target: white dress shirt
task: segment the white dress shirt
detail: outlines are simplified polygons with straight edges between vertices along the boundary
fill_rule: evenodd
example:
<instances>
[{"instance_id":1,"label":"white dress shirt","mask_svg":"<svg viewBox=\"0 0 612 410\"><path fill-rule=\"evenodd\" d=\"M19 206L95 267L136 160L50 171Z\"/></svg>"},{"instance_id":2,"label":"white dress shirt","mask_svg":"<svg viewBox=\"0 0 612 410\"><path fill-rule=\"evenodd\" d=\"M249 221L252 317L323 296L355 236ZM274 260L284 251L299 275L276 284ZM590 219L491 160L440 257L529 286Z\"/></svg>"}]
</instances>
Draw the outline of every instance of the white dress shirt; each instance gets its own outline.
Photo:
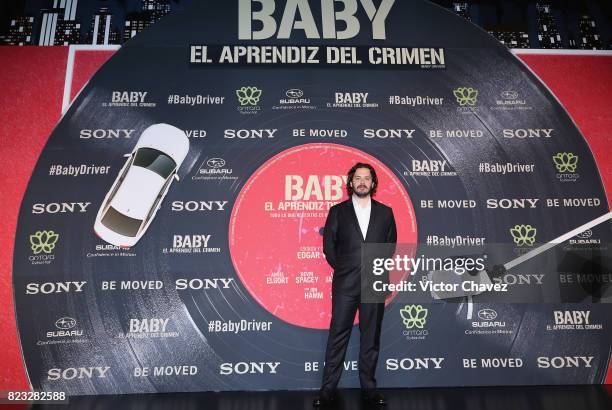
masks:
<instances>
[{"instance_id":1,"label":"white dress shirt","mask_svg":"<svg viewBox=\"0 0 612 410\"><path fill-rule=\"evenodd\" d=\"M367 233L371 212L371 200L369 196L368 198L367 207L362 207L358 202L354 195L352 197L352 201L358 221L361 232L362 232L363 238L365 240Z\"/></svg>"}]
</instances>

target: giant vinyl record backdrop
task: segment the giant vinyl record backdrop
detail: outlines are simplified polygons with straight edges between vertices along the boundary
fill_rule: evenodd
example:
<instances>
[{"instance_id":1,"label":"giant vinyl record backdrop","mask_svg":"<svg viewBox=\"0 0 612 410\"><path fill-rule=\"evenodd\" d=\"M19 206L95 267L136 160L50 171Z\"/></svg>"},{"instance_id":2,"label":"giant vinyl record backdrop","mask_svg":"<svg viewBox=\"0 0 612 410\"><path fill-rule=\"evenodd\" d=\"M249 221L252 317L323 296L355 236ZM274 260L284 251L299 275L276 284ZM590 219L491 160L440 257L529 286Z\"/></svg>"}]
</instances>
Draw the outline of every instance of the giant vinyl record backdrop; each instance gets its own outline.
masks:
<instances>
[{"instance_id":1,"label":"giant vinyl record backdrop","mask_svg":"<svg viewBox=\"0 0 612 410\"><path fill-rule=\"evenodd\" d=\"M343 183L348 169L357 161L372 163L379 173L378 200L394 208L400 244L416 244L415 255L430 247L477 243L489 256L488 265L503 264L590 222L597 221L547 251L491 280L508 286L514 298L488 294L410 300L410 295L395 294L387 302L377 377L381 387L604 383L608 372L612 341L609 298L611 225L605 187L590 146L558 100L522 62L481 29L426 1L245 1L197 3L184 12L170 15L123 46L91 77L54 128L34 168L21 203L14 245L12 284L18 337L29 384L33 389L93 394L218 390L306 389L319 387L330 315L332 271L322 253L322 229L330 206L347 198ZM139 165L158 167L132 153L140 147L176 146L173 132L146 135L164 123L185 131L186 157L176 160L178 180L163 164L154 170L159 180L127 170ZM93 226L116 223L125 236L135 223L147 217L151 223L134 244L115 243ZM341 386L357 387L357 321L346 359ZM552 252L554 269L539 267L538 258L549 259Z\"/></svg>"}]
</instances>

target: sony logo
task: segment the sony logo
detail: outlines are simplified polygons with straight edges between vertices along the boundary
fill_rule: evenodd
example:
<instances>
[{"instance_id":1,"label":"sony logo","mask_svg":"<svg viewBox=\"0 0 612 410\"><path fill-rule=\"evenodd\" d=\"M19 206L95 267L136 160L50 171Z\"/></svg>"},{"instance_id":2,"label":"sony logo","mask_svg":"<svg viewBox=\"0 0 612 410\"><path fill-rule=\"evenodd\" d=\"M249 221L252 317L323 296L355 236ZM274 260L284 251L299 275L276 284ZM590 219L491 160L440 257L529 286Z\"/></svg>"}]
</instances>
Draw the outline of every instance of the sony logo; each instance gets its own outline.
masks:
<instances>
[{"instance_id":1,"label":"sony logo","mask_svg":"<svg viewBox=\"0 0 612 410\"><path fill-rule=\"evenodd\" d=\"M220 366L220 375L241 374L276 374L280 362L239 362L235 363L222 363Z\"/></svg>"},{"instance_id":2,"label":"sony logo","mask_svg":"<svg viewBox=\"0 0 612 410\"><path fill-rule=\"evenodd\" d=\"M57 380L61 379L66 380L71 380L76 378L80 379L105 378L108 376L106 374L111 367L107 366L104 367L87 367L71 368L63 369L55 368L48 370L48 380Z\"/></svg>"},{"instance_id":3,"label":"sony logo","mask_svg":"<svg viewBox=\"0 0 612 410\"><path fill-rule=\"evenodd\" d=\"M197 211L224 211L228 201L172 201L172 211L188 211L192 212Z\"/></svg>"},{"instance_id":4,"label":"sony logo","mask_svg":"<svg viewBox=\"0 0 612 410\"><path fill-rule=\"evenodd\" d=\"M84 213L87 211L87 207L92 203L88 202L75 202L65 203L50 203L46 204L42 203L37 203L32 205L32 214L42 214L47 213L51 214L60 213L74 213L75 211L79 213Z\"/></svg>"},{"instance_id":5,"label":"sony logo","mask_svg":"<svg viewBox=\"0 0 612 410\"><path fill-rule=\"evenodd\" d=\"M82 139L88 139L92 138L96 139L115 138L123 138L130 139L135 130L133 129L94 129L96 130L88 129L81 129L79 136Z\"/></svg>"},{"instance_id":6,"label":"sony logo","mask_svg":"<svg viewBox=\"0 0 612 410\"><path fill-rule=\"evenodd\" d=\"M506 209L514 209L537 208L537 204L540 199L530 198L523 198L519 199L513 198L515 199L487 199L487 209L495 209L499 208Z\"/></svg>"},{"instance_id":7,"label":"sony logo","mask_svg":"<svg viewBox=\"0 0 612 410\"><path fill-rule=\"evenodd\" d=\"M37 283L28 283L26 286L26 294L36 294L40 293L44 294L59 293L67 293L72 291L77 292L82 292L84 285L88 282L84 281L75 282L77 281L73 281L69 282L46 282L41 284Z\"/></svg>"},{"instance_id":8,"label":"sony logo","mask_svg":"<svg viewBox=\"0 0 612 410\"><path fill-rule=\"evenodd\" d=\"M581 367L590 368L594 356L566 356L562 357L558 356L553 358L545 357L537 357L537 363L539 368L553 368L557 369L564 368L579 368Z\"/></svg>"},{"instance_id":9,"label":"sony logo","mask_svg":"<svg viewBox=\"0 0 612 410\"><path fill-rule=\"evenodd\" d=\"M279 25L273 15L276 8L276 0L239 0L239 24L238 39L243 40L261 40L275 37L279 39L290 39L293 30L302 30L308 39L336 39L341 40L353 38L359 34L361 28L359 19L355 16L361 4L369 20L372 24L372 39L382 40L386 39L386 20L396 0L382 0L377 8L373 0L320 0L321 12L321 28L319 29L308 0L286 0ZM254 22L260 29L254 30Z\"/></svg>"},{"instance_id":10,"label":"sony logo","mask_svg":"<svg viewBox=\"0 0 612 410\"><path fill-rule=\"evenodd\" d=\"M404 138L409 139L413 138L414 129L376 129L378 130L370 129L364 129L364 137L369 139L374 138L387 139L387 138L391 139L395 138L400 139Z\"/></svg>"},{"instance_id":11,"label":"sony logo","mask_svg":"<svg viewBox=\"0 0 612 410\"><path fill-rule=\"evenodd\" d=\"M551 138L553 133L554 129L503 129L503 138L517 138L521 139L528 138Z\"/></svg>"},{"instance_id":12,"label":"sony logo","mask_svg":"<svg viewBox=\"0 0 612 410\"><path fill-rule=\"evenodd\" d=\"M525 284L529 285L533 284L542 285L543 281L544 274L512 274L508 273L501 277L493 277L492 281L496 283L511 285L521 285Z\"/></svg>"},{"instance_id":13,"label":"sony logo","mask_svg":"<svg viewBox=\"0 0 612 410\"><path fill-rule=\"evenodd\" d=\"M224 132L224 138L229 139L237 138L240 139L249 139L256 138L261 139L266 138L270 139L273 138L278 130L276 129L259 129L255 130L241 129L237 130L233 129L226 129Z\"/></svg>"},{"instance_id":14,"label":"sony logo","mask_svg":"<svg viewBox=\"0 0 612 410\"><path fill-rule=\"evenodd\" d=\"M413 370L430 369L430 365L432 369L441 369L442 362L444 361L444 358L408 358L398 359L390 358L386 360L386 366L387 370L393 371L402 370Z\"/></svg>"},{"instance_id":15,"label":"sony logo","mask_svg":"<svg viewBox=\"0 0 612 410\"><path fill-rule=\"evenodd\" d=\"M190 290L211 289L209 288L220 289L218 288L228 289L233 282L234 282L234 278L217 278L211 279L207 278L203 279L197 278L192 279L177 279L175 282L175 289L178 290L192 289Z\"/></svg>"}]
</instances>

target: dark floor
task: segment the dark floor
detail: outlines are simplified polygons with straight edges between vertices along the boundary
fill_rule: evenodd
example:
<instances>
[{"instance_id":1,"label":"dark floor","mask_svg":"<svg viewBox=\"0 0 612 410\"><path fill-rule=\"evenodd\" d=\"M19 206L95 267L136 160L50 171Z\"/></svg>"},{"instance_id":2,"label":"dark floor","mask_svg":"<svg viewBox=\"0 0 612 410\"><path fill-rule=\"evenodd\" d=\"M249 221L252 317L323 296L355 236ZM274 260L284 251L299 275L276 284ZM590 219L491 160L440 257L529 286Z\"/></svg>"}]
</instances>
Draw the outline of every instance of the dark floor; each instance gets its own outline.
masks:
<instances>
[{"instance_id":1,"label":"dark floor","mask_svg":"<svg viewBox=\"0 0 612 410\"><path fill-rule=\"evenodd\" d=\"M564 410L612 410L612 385L608 386L537 386L458 388L396 389L382 390L389 402L385 409L420 410L533 410L537 409ZM109 396L89 396L71 397L68 405L33 405L31 409L62 409L121 410L125 409L146 410L168 409L177 410L186 409L259 410L311 410L316 391L279 391L273 392L182 393ZM354 410L379 407L361 405L359 389L339 390L339 396L335 408Z\"/></svg>"}]
</instances>

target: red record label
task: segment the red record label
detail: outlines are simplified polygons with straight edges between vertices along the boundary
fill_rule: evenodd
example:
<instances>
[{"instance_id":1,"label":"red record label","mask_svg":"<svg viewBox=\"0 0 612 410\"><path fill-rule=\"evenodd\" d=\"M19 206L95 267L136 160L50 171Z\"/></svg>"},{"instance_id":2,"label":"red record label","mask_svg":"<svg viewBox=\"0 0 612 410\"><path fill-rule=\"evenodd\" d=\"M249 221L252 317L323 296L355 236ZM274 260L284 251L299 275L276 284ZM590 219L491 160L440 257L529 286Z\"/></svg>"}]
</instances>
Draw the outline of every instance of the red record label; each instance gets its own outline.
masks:
<instances>
[{"instance_id":1,"label":"red record label","mask_svg":"<svg viewBox=\"0 0 612 410\"><path fill-rule=\"evenodd\" d=\"M348 199L345 181L348 170L357 162L370 163L377 171L379 182L375 199L393 208L396 221L399 243L417 243L417 224L411 200L399 180L390 169L374 157L354 148L334 144L314 143L287 149L268 160L250 177L238 196L230 219L229 242L232 260L239 278L255 300L276 317L291 324L309 328L328 329L331 317L331 293L332 269L326 261L322 248L322 234L329 208L335 204ZM401 278L391 274L391 282L398 282Z\"/></svg>"}]
</instances>

